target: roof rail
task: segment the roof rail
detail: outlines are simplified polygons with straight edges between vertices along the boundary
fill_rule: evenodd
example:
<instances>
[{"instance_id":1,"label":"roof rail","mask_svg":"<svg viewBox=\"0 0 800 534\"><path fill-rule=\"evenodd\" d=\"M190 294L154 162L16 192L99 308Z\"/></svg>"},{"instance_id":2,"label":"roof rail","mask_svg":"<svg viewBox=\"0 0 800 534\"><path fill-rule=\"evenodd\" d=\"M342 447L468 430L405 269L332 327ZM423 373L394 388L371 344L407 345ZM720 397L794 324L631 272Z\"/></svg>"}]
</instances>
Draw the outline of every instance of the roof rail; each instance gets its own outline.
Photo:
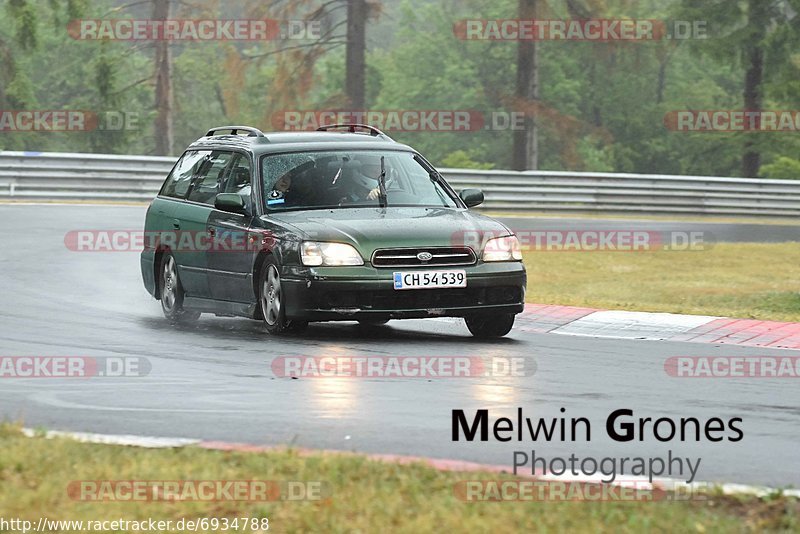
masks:
<instances>
[{"instance_id":1,"label":"roof rail","mask_svg":"<svg viewBox=\"0 0 800 534\"><path fill-rule=\"evenodd\" d=\"M260 130L256 128L247 126L222 126L220 127L216 127L211 129L206 133L205 137L209 137L214 136L216 132L221 131L230 131L232 135L238 135L238 131L244 131L249 132L247 137L266 137L264 133Z\"/></svg>"},{"instance_id":2,"label":"roof rail","mask_svg":"<svg viewBox=\"0 0 800 534\"><path fill-rule=\"evenodd\" d=\"M343 124L339 124L320 126L316 131L327 131L335 129L341 129L346 128L349 133L357 133L356 129L368 130L370 136L377 137L381 137L392 142L393 139L377 128L369 125L350 123L345 123Z\"/></svg>"}]
</instances>

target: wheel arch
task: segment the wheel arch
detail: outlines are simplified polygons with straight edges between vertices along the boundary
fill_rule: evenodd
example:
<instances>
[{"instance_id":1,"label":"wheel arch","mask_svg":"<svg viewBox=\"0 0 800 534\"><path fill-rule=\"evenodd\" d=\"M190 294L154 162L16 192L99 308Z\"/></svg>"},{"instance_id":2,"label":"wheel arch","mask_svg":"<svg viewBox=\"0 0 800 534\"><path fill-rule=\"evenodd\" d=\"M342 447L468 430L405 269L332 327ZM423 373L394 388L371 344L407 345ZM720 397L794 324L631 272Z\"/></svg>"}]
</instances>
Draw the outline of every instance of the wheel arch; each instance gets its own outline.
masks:
<instances>
[{"instance_id":1,"label":"wheel arch","mask_svg":"<svg viewBox=\"0 0 800 534\"><path fill-rule=\"evenodd\" d=\"M259 292L259 276L268 258L272 258L274 257L279 267L283 265L283 254L279 247L275 247L270 249L261 250L256 257L253 264L252 279L252 288L254 297L258 302Z\"/></svg>"}]
</instances>

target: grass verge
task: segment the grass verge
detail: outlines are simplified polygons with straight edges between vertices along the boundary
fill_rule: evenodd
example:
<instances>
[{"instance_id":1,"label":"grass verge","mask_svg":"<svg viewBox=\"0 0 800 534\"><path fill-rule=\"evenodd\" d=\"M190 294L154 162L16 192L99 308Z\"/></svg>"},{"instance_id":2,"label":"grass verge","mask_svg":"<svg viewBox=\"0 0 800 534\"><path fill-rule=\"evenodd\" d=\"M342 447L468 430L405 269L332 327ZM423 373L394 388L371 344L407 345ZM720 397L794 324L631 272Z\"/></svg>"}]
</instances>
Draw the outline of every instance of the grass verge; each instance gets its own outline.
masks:
<instances>
[{"instance_id":1,"label":"grass verge","mask_svg":"<svg viewBox=\"0 0 800 534\"><path fill-rule=\"evenodd\" d=\"M720 243L702 251L675 251L663 250L640 252L600 251L528 251L524 258L528 273L527 301L535 303L582 306L595 308L710 315L794 322L800 321L800 243L763 244L745 243Z\"/></svg>"},{"instance_id":2,"label":"grass verge","mask_svg":"<svg viewBox=\"0 0 800 534\"><path fill-rule=\"evenodd\" d=\"M39 516L51 519L95 521L121 519L132 520L198 518L269 517L270 532L508 532L522 531L632 532L704 532L786 530L799 531L797 500L777 495L767 499L715 497L705 501L678 502L538 502L466 503L455 497L454 486L458 481L500 478L488 473L444 473L422 465L399 465L373 461L354 455L329 455L301 456L292 451L261 453L222 452L195 448L171 449L149 449L81 443L65 439L25 438L16 426L0 425L0 517L38 521ZM315 502L238 503L232 502L75 502L66 492L70 482L83 480L286 480L323 481L330 484L331 497Z\"/></svg>"}]
</instances>

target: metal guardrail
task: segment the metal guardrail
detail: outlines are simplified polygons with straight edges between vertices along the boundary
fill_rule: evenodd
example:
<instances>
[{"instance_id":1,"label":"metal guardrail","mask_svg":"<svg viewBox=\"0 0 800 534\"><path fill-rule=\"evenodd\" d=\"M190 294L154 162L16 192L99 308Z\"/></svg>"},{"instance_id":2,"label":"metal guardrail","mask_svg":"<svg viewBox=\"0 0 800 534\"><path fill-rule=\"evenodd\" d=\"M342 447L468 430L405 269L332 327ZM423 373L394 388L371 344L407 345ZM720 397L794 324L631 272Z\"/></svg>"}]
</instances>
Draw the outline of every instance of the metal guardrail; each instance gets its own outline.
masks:
<instances>
[{"instance_id":1,"label":"metal guardrail","mask_svg":"<svg viewBox=\"0 0 800 534\"><path fill-rule=\"evenodd\" d=\"M9 184L8 188L0 188L0 198L11 198L19 200L113 200L148 201L154 197L177 158L161 157L105 155L97 154L7 152L0 152L0 182Z\"/></svg>"},{"instance_id":2,"label":"metal guardrail","mask_svg":"<svg viewBox=\"0 0 800 534\"><path fill-rule=\"evenodd\" d=\"M621 213L656 214L701 214L767 216L800 216L800 181L691 176L649 175L610 173L581 173L546 171L487 171L452 169L441 169L442 173L456 189L475 187L483 189L486 195L485 209L518 211ZM105 200L148 201L155 195L177 158L165 157L127 156L90 154L0 152L0 198L23 200Z\"/></svg>"}]
</instances>

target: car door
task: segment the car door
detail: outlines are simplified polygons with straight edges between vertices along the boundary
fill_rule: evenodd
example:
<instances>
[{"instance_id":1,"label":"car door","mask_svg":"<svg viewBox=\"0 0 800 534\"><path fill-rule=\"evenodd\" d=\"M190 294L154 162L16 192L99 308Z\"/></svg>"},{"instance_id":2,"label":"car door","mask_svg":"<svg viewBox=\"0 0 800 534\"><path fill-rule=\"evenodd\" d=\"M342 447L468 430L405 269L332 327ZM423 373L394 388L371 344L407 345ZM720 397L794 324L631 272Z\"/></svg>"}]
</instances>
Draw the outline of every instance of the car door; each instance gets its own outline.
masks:
<instances>
[{"instance_id":1,"label":"car door","mask_svg":"<svg viewBox=\"0 0 800 534\"><path fill-rule=\"evenodd\" d=\"M232 213L213 209L209 219L207 229L212 238L213 245L207 254L209 284L212 297L221 301L249 303L254 301L252 275L252 268L255 257L255 244L251 239L250 229L254 211L251 199L253 167L248 154L237 154L229 169L220 192L238 194L245 198L248 213Z\"/></svg>"},{"instance_id":2,"label":"car door","mask_svg":"<svg viewBox=\"0 0 800 534\"><path fill-rule=\"evenodd\" d=\"M178 161L163 185L157 197L153 202L148 210L145 229L147 245L154 249L160 245L164 245L174 249L175 233L174 222L176 209L185 199L192 181L207 157L211 154L210 150L201 151L191 150L184 153Z\"/></svg>"},{"instance_id":3,"label":"car door","mask_svg":"<svg viewBox=\"0 0 800 534\"><path fill-rule=\"evenodd\" d=\"M180 280L186 293L190 297L207 299L211 297L208 280L206 251L209 245L209 237L207 233L207 224L213 209L214 200L221 188L221 183L234 155L232 151L214 150L206 157L192 181L185 201L178 206L173 215L173 225L177 238L177 246L174 254L179 267Z\"/></svg>"}]
</instances>

